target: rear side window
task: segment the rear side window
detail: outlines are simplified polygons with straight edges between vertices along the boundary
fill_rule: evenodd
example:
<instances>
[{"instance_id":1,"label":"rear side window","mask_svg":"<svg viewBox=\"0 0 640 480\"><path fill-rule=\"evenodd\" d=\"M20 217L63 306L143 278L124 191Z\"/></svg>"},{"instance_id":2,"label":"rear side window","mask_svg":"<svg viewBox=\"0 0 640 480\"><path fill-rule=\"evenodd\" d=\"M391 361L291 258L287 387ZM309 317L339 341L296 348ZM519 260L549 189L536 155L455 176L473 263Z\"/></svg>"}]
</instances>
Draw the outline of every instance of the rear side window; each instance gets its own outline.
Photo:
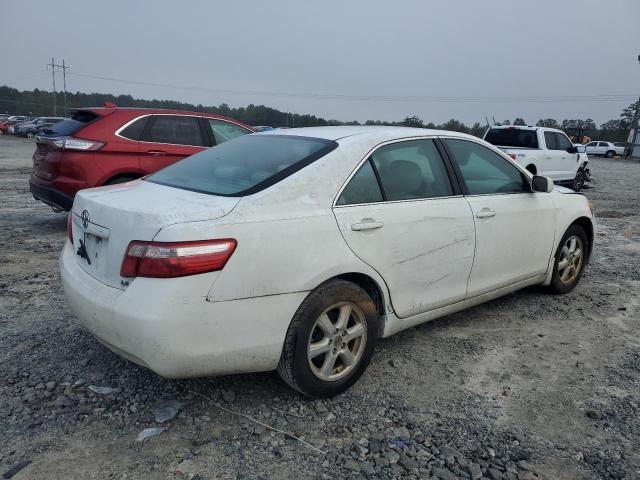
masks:
<instances>
[{"instance_id":1,"label":"rear side window","mask_svg":"<svg viewBox=\"0 0 640 480\"><path fill-rule=\"evenodd\" d=\"M516 128L490 128L485 137L485 141L497 146L520 148L531 148L535 149L539 148L537 134L536 130L528 130Z\"/></svg>"},{"instance_id":2,"label":"rear side window","mask_svg":"<svg viewBox=\"0 0 640 480\"><path fill-rule=\"evenodd\" d=\"M452 194L452 188L443 162L432 140L414 140L386 145L376 150L372 156L373 163L378 172L382 186L384 197L388 201L408 200L448 196Z\"/></svg>"},{"instance_id":3,"label":"rear side window","mask_svg":"<svg viewBox=\"0 0 640 480\"><path fill-rule=\"evenodd\" d=\"M548 131L544 133L546 147L550 150L556 150L557 148L557 143L555 133L551 132Z\"/></svg>"},{"instance_id":4,"label":"rear side window","mask_svg":"<svg viewBox=\"0 0 640 480\"><path fill-rule=\"evenodd\" d=\"M237 137L251 133L251 131L227 121L212 119L208 119L211 128L215 139L216 144L219 144Z\"/></svg>"},{"instance_id":5,"label":"rear side window","mask_svg":"<svg viewBox=\"0 0 640 480\"><path fill-rule=\"evenodd\" d=\"M452 154L453 158L461 173L469 194L476 195L514 193L520 193L529 191L523 174L512 164L500 155L483 146L471 141L448 139L444 140Z\"/></svg>"},{"instance_id":6,"label":"rear side window","mask_svg":"<svg viewBox=\"0 0 640 480\"><path fill-rule=\"evenodd\" d=\"M143 117L139 118L129 125L124 129L119 132L119 135L126 138L137 141L141 138L145 127L149 119L148 115Z\"/></svg>"},{"instance_id":7,"label":"rear side window","mask_svg":"<svg viewBox=\"0 0 640 480\"><path fill-rule=\"evenodd\" d=\"M337 205L349 205L382 202L383 198L375 173L371 164L371 160L367 160L352 178L342 192L337 202Z\"/></svg>"},{"instance_id":8,"label":"rear side window","mask_svg":"<svg viewBox=\"0 0 640 480\"><path fill-rule=\"evenodd\" d=\"M90 111L82 110L74 112L71 118L65 119L52 125L44 131L48 134L65 136L74 134L94 121L101 117L100 116Z\"/></svg>"},{"instance_id":9,"label":"rear side window","mask_svg":"<svg viewBox=\"0 0 640 480\"><path fill-rule=\"evenodd\" d=\"M244 135L193 155L163 169L144 179L151 182L203 193L225 196L243 196L258 192L286 178L337 148L338 144L330 140L290 135Z\"/></svg>"},{"instance_id":10,"label":"rear side window","mask_svg":"<svg viewBox=\"0 0 640 480\"><path fill-rule=\"evenodd\" d=\"M149 121L151 122L143 140L156 143L161 143L191 146L205 146L199 122L197 117L174 115L153 115Z\"/></svg>"}]
</instances>

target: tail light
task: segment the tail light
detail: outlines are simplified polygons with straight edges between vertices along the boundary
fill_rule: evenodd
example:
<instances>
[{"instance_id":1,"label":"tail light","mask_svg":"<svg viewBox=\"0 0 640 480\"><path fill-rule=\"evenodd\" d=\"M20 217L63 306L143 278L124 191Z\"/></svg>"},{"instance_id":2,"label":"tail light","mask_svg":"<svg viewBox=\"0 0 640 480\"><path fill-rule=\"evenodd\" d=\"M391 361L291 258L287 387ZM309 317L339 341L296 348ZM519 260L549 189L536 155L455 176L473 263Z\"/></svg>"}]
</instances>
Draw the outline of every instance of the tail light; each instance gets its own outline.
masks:
<instances>
[{"instance_id":1,"label":"tail light","mask_svg":"<svg viewBox=\"0 0 640 480\"><path fill-rule=\"evenodd\" d=\"M168 278L186 276L222 270L236 248L237 242L233 239L184 242L153 242L133 241L127 246L120 273L122 277L139 277Z\"/></svg>"},{"instance_id":2,"label":"tail light","mask_svg":"<svg viewBox=\"0 0 640 480\"><path fill-rule=\"evenodd\" d=\"M509 153L508 156L512 158L515 161L517 157L517 154L513 153Z\"/></svg>"},{"instance_id":3,"label":"tail light","mask_svg":"<svg viewBox=\"0 0 640 480\"><path fill-rule=\"evenodd\" d=\"M72 223L72 217L73 213L70 211L69 213L68 211L67 222L67 232L69 241L73 244L73 240Z\"/></svg>"},{"instance_id":4,"label":"tail light","mask_svg":"<svg viewBox=\"0 0 640 480\"><path fill-rule=\"evenodd\" d=\"M63 138L56 139L51 142L56 147L62 150L94 151L100 150L105 144L104 142L83 139L72 137L65 137Z\"/></svg>"}]
</instances>

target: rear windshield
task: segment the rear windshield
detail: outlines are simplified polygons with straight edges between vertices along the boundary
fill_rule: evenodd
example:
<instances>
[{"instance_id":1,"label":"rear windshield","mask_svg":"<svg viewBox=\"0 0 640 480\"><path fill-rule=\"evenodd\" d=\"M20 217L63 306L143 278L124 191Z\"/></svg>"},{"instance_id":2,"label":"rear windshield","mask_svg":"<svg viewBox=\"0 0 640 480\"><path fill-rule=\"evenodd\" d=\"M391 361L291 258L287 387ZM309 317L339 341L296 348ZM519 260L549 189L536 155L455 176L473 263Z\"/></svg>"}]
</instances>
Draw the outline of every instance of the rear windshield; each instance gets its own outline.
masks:
<instances>
[{"instance_id":1,"label":"rear windshield","mask_svg":"<svg viewBox=\"0 0 640 480\"><path fill-rule=\"evenodd\" d=\"M63 136L72 135L99 117L100 116L90 111L80 110L73 113L71 117L55 123L45 129L44 133L48 135L58 135Z\"/></svg>"},{"instance_id":2,"label":"rear windshield","mask_svg":"<svg viewBox=\"0 0 640 480\"><path fill-rule=\"evenodd\" d=\"M497 146L520 148L538 148L537 132L534 130L529 130L514 128L507 128L503 129L490 129L485 136L485 140L490 143Z\"/></svg>"},{"instance_id":3,"label":"rear windshield","mask_svg":"<svg viewBox=\"0 0 640 480\"><path fill-rule=\"evenodd\" d=\"M209 194L225 196L243 196L260 191L278 182L337 148L337 143L324 139L284 135L258 135L252 134L238 137L189 157L149 176L144 180L164 185Z\"/></svg>"}]
</instances>

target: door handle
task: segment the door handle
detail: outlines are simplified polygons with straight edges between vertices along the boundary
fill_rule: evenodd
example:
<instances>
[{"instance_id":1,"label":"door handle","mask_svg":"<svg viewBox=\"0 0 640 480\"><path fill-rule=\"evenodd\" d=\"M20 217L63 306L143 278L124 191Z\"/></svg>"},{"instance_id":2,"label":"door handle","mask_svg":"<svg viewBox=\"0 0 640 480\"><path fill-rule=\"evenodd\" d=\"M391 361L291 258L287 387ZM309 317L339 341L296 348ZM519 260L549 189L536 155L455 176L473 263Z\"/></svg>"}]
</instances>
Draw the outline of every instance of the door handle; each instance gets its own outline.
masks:
<instances>
[{"instance_id":1,"label":"door handle","mask_svg":"<svg viewBox=\"0 0 640 480\"><path fill-rule=\"evenodd\" d=\"M482 209L476 213L476 217L479 218L488 218L492 217L496 215L496 212L487 208Z\"/></svg>"},{"instance_id":2,"label":"door handle","mask_svg":"<svg viewBox=\"0 0 640 480\"><path fill-rule=\"evenodd\" d=\"M351 225L351 229L354 231L360 231L378 229L384 226L383 222L368 221L364 221L360 223L355 223Z\"/></svg>"},{"instance_id":3,"label":"door handle","mask_svg":"<svg viewBox=\"0 0 640 480\"><path fill-rule=\"evenodd\" d=\"M166 155L166 153L165 151L155 150L148 150L147 153L154 156L162 156Z\"/></svg>"}]
</instances>

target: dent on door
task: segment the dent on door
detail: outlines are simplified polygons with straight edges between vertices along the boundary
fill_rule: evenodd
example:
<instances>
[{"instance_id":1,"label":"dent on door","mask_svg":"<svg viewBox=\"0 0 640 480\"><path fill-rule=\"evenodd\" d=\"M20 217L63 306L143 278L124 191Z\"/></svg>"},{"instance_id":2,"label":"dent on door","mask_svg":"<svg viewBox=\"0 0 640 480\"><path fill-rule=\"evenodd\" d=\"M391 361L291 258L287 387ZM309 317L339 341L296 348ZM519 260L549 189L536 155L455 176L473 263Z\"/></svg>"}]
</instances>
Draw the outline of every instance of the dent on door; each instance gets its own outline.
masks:
<instances>
[{"instance_id":1,"label":"dent on door","mask_svg":"<svg viewBox=\"0 0 640 480\"><path fill-rule=\"evenodd\" d=\"M462 300L466 297L468 280L473 261L475 238L474 222L469 205L462 196L447 198L336 207L334 212L344 239L355 254L379 273L387 283L396 315L402 318L411 316Z\"/></svg>"}]
</instances>

